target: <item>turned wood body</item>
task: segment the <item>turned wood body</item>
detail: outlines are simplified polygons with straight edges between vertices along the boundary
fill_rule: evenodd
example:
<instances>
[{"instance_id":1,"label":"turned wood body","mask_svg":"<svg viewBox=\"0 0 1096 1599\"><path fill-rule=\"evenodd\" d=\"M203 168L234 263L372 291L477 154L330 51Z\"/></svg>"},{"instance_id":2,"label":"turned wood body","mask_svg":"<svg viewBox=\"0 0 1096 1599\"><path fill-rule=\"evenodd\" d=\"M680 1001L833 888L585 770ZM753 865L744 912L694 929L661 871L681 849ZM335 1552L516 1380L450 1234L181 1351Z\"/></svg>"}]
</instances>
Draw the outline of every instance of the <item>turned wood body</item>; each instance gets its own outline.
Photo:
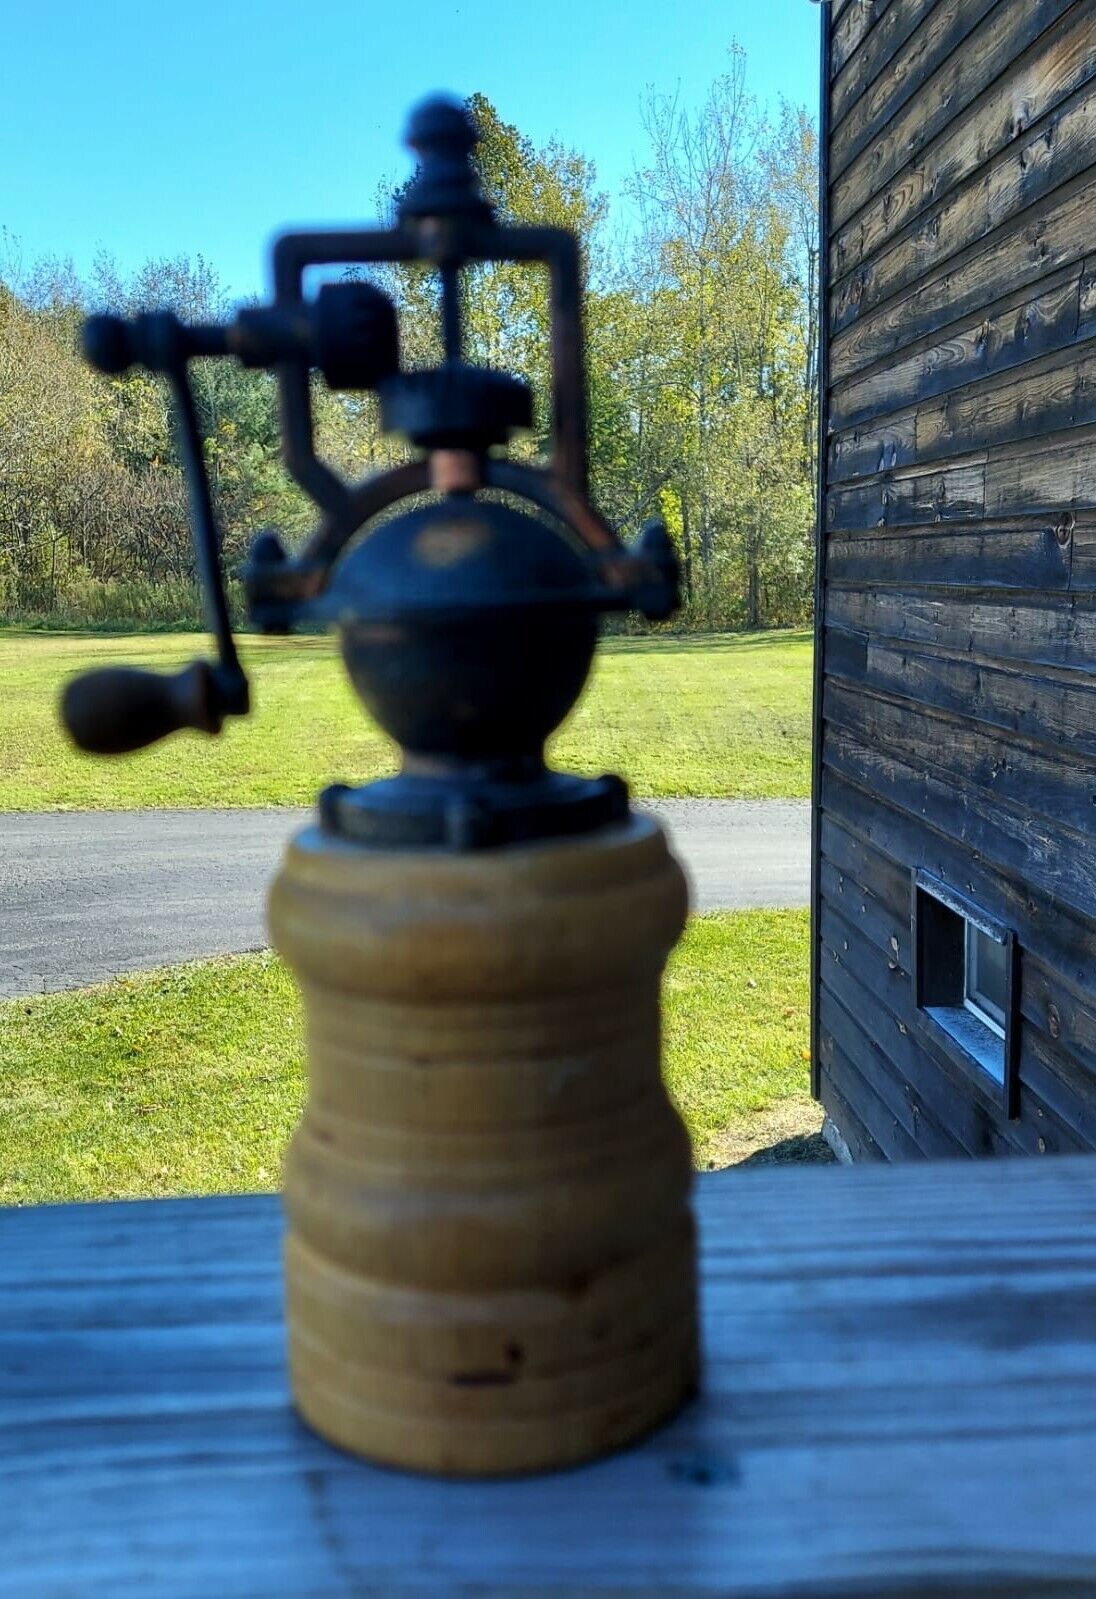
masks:
<instances>
[{"instance_id":1,"label":"turned wood body","mask_svg":"<svg viewBox=\"0 0 1096 1599\"><path fill-rule=\"evenodd\" d=\"M300 981L306 1010L309 1084L307 1108L288 1152L285 1177L287 1310L292 1385L302 1415L330 1440L371 1458L419 1469L466 1474L508 1473L561 1465L617 1447L673 1413L695 1387L697 1365L694 1243L689 1140L660 1079L660 980L687 910L684 879L656 822L637 819L583 838L468 854L368 850L306 829L291 843L269 901L272 938Z\"/></svg>"}]
</instances>

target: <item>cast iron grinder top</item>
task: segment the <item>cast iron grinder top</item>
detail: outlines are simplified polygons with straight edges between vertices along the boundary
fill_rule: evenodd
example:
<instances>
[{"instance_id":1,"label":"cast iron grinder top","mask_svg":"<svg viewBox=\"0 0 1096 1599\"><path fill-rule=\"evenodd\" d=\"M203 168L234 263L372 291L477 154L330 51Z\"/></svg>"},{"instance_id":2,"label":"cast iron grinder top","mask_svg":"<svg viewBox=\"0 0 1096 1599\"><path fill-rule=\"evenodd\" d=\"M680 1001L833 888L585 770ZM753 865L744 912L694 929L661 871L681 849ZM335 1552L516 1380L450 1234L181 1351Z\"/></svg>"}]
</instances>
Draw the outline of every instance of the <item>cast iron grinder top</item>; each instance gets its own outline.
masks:
<instances>
[{"instance_id":1,"label":"cast iron grinder top","mask_svg":"<svg viewBox=\"0 0 1096 1599\"><path fill-rule=\"evenodd\" d=\"M552 772L544 765L544 742L577 700L589 671L602 612L635 609L653 620L668 617L678 604L678 562L663 524L651 521L628 548L595 511L588 498L579 249L574 235L558 228L497 226L472 163L477 131L462 106L434 99L413 115L408 138L420 161L392 229L286 234L273 247L273 301L241 312L228 325L184 325L172 313L88 319L84 346L91 364L114 374L136 363L165 375L172 387L199 567L217 657L170 677L120 668L87 675L68 685L62 713L76 743L99 754L136 749L182 727L218 732L226 716L246 713L250 696L230 628L214 515L187 364L196 357L227 356L273 372L278 386L283 460L320 512L317 527L295 555L272 529L258 534L243 574L251 621L268 633L326 621L337 629L347 670L364 705L402 748L401 773L358 788L333 786L320 797L322 824L335 834L378 846L476 848L583 831L620 819L627 811L626 788L619 778L580 779ZM552 453L546 468L519 463L504 453L514 433L533 424L528 385L508 374L464 361L460 272L470 264L499 261L546 264L551 285ZM351 484L314 453L311 396L313 371L335 389L376 392L383 429L405 439L415 453L409 463ZM311 267L365 268L380 263L425 262L437 272L444 359L432 370L401 369L397 305L367 279L330 282L306 299L304 277Z\"/></svg>"}]
</instances>

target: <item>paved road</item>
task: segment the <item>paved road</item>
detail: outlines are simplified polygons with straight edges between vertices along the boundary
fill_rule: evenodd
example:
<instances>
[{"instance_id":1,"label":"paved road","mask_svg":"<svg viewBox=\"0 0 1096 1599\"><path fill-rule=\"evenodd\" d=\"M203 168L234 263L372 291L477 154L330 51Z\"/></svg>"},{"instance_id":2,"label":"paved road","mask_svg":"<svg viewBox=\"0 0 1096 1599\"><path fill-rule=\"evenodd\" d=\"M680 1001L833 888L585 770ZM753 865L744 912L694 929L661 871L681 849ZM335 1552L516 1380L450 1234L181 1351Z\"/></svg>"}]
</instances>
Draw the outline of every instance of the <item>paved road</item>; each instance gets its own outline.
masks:
<instances>
[{"instance_id":1,"label":"paved road","mask_svg":"<svg viewBox=\"0 0 1096 1599\"><path fill-rule=\"evenodd\" d=\"M279 810L29 814L0 815L0 997L87 985L133 969L263 946L265 939L262 899L286 837L304 820L305 812ZM690 800L651 805L668 827L691 878L695 908L804 905L807 901L809 873L809 807L805 802Z\"/></svg>"}]
</instances>

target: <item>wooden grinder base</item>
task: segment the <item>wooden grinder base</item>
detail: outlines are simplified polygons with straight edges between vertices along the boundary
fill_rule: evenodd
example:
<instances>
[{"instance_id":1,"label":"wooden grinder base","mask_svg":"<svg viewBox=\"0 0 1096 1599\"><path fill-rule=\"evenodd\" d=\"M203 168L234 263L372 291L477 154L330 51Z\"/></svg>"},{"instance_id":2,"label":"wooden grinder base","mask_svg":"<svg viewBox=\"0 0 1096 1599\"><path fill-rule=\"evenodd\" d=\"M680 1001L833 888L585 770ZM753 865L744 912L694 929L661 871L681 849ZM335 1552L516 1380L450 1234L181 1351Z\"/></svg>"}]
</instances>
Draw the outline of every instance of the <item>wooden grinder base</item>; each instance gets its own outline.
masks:
<instances>
[{"instance_id":1,"label":"wooden grinder base","mask_svg":"<svg viewBox=\"0 0 1096 1599\"><path fill-rule=\"evenodd\" d=\"M426 1471L483 1475L543 1470L602 1453L633 1439L673 1413L696 1387L697 1363L694 1232L689 1203L691 1161L687 1135L664 1090L660 1070L660 978L687 909L684 879L656 823L638 818L594 835L468 855L382 852L340 843L309 827L291 843L269 903L273 939L302 984L307 1020L310 1099L286 1159L287 1305L292 1385L303 1416L329 1440L372 1459Z\"/></svg>"}]
</instances>

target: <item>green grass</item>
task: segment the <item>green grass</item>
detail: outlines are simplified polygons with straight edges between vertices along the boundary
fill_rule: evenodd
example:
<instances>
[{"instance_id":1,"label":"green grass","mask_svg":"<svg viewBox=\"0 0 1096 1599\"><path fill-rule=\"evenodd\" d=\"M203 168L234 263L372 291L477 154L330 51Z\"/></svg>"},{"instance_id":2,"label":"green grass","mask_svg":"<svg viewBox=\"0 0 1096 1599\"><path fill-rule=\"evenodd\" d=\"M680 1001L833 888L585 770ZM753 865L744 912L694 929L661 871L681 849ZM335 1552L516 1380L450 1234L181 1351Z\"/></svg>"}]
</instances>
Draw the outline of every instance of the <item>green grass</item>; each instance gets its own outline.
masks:
<instances>
[{"instance_id":1,"label":"green grass","mask_svg":"<svg viewBox=\"0 0 1096 1599\"><path fill-rule=\"evenodd\" d=\"M0 632L0 677L4 698L0 729L0 809L28 810L285 805L310 805L318 789L332 781L361 782L392 769L392 749L361 710L345 677L334 642L326 638L272 639L244 637L241 650L252 677L254 712L246 721L230 722L219 739L183 734L136 756L106 761L85 757L71 747L57 724L56 699L63 682L81 669L119 663L171 670L209 648L201 635L48 634L6 629ZM590 688L556 741L552 758L562 767L595 773L610 770L623 774L639 796L802 797L809 792L811 639L808 630L762 634L608 639L602 649Z\"/></svg>"},{"instance_id":2,"label":"green grass","mask_svg":"<svg viewBox=\"0 0 1096 1599\"><path fill-rule=\"evenodd\" d=\"M2 1079L0 1202L14 1203L268 1189L277 1187L282 1150L301 1109L303 1042L296 992L284 966L272 954L255 954L143 973L93 989L0 1003L0 1072ZM669 1085L693 1135L699 1165L716 1164L761 1112L807 1099L807 917L805 912L727 912L694 919L672 960L666 984L666 1066Z\"/></svg>"}]
</instances>

